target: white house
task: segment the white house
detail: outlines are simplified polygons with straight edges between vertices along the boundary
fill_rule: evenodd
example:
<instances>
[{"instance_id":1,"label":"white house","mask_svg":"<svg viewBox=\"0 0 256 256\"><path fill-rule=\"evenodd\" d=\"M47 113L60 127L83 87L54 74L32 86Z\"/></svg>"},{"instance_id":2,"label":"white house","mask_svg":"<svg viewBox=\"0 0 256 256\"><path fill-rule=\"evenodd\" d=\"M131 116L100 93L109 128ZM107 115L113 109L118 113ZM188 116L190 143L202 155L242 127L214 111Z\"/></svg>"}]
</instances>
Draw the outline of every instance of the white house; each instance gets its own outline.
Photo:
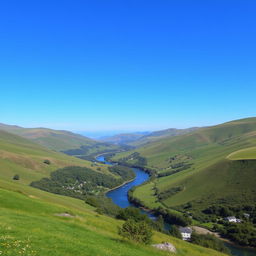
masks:
<instances>
[{"instance_id":1,"label":"white house","mask_svg":"<svg viewBox=\"0 0 256 256\"><path fill-rule=\"evenodd\" d=\"M228 216L230 217L226 217L225 220L231 223L241 223L241 219L239 219L234 216Z\"/></svg>"},{"instance_id":2,"label":"white house","mask_svg":"<svg viewBox=\"0 0 256 256\"><path fill-rule=\"evenodd\" d=\"M181 234L183 240L189 240L191 239L192 229L189 227L180 227L179 230Z\"/></svg>"}]
</instances>

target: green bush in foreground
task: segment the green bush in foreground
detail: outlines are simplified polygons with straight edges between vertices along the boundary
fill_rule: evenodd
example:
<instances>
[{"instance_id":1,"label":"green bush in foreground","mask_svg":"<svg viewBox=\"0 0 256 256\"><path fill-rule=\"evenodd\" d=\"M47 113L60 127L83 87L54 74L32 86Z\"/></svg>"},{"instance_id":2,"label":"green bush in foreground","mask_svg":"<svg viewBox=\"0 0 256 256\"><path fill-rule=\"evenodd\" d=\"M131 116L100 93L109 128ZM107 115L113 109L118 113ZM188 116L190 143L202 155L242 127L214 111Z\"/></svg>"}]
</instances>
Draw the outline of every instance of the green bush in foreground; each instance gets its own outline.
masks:
<instances>
[{"instance_id":1,"label":"green bush in foreground","mask_svg":"<svg viewBox=\"0 0 256 256\"><path fill-rule=\"evenodd\" d=\"M152 234L153 234L151 229L149 225L145 222L144 221L140 222L136 222L136 221L132 219L128 219L119 230L119 235L130 240L132 240L139 243L149 244L151 242Z\"/></svg>"}]
</instances>

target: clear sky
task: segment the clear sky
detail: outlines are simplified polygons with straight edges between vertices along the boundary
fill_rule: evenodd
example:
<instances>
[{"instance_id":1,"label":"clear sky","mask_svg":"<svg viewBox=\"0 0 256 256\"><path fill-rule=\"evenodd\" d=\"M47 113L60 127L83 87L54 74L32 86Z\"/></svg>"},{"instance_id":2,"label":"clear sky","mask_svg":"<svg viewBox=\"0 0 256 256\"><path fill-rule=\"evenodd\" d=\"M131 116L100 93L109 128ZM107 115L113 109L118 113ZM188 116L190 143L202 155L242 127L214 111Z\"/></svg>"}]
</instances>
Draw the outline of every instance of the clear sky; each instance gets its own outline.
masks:
<instances>
[{"instance_id":1,"label":"clear sky","mask_svg":"<svg viewBox=\"0 0 256 256\"><path fill-rule=\"evenodd\" d=\"M172 127L182 128L215 124L234 119L255 116L256 102L256 0L235 0L189 1L177 0L119 0L67 1L47 0L0 1L0 123L16 124L28 127L40 126L78 131L121 130L154 130Z\"/></svg>"}]
</instances>

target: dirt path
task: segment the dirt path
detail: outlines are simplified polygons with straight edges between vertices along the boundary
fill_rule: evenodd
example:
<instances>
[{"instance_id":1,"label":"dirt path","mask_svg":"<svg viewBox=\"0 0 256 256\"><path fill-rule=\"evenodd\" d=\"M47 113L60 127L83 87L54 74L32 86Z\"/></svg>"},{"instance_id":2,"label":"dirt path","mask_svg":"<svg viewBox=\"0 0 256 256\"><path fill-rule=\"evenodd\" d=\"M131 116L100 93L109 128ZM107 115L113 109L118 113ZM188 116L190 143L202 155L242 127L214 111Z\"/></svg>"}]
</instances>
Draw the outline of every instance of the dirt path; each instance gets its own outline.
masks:
<instances>
[{"instance_id":1,"label":"dirt path","mask_svg":"<svg viewBox=\"0 0 256 256\"><path fill-rule=\"evenodd\" d=\"M218 233L210 231L208 229L197 226L192 226L192 228L196 233L205 235L206 234L210 234L215 236L219 238L220 238L220 235Z\"/></svg>"}]
</instances>

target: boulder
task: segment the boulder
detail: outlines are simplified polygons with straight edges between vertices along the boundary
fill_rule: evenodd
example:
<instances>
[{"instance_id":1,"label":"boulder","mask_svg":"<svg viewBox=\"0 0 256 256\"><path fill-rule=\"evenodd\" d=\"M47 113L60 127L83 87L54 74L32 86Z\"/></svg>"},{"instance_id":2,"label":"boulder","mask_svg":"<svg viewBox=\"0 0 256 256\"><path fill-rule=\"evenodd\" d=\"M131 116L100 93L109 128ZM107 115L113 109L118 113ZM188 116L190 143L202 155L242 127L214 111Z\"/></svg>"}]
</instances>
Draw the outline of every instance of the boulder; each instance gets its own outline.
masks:
<instances>
[{"instance_id":1,"label":"boulder","mask_svg":"<svg viewBox=\"0 0 256 256\"><path fill-rule=\"evenodd\" d=\"M175 246L168 242L164 242L160 244L156 244L152 245L154 247L161 250L169 251L175 253L176 253L176 249Z\"/></svg>"}]
</instances>

